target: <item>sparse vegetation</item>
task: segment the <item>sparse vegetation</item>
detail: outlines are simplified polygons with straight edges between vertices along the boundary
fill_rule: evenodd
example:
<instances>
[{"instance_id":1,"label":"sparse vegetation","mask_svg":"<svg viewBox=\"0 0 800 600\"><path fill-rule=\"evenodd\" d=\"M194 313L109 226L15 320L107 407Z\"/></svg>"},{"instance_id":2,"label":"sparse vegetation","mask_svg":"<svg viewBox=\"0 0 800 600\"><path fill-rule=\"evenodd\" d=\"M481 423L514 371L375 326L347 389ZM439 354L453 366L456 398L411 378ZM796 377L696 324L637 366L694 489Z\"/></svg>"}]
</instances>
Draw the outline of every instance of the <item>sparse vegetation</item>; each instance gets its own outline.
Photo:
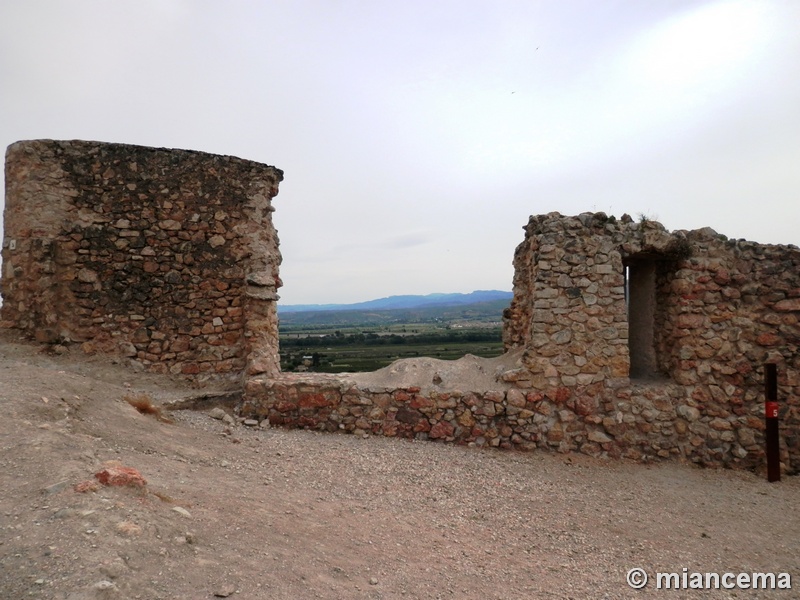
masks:
<instances>
[{"instance_id":1,"label":"sparse vegetation","mask_svg":"<svg viewBox=\"0 0 800 600\"><path fill-rule=\"evenodd\" d=\"M316 332L300 337L281 337L281 364L284 371L303 370L326 372L351 372L372 371L383 367L398 359L425 356L453 361L467 354L485 357L499 356L503 351L500 327L489 329L444 331L440 333L428 333L399 335L395 333L379 334L370 331L342 334Z\"/></svg>"},{"instance_id":2,"label":"sparse vegetation","mask_svg":"<svg viewBox=\"0 0 800 600\"><path fill-rule=\"evenodd\" d=\"M152 491L151 489L151 494L155 496L163 502L170 504L175 504L176 500L172 497L164 493L157 491Z\"/></svg>"},{"instance_id":3,"label":"sparse vegetation","mask_svg":"<svg viewBox=\"0 0 800 600\"><path fill-rule=\"evenodd\" d=\"M281 366L283 371L354 372L374 371L398 359L425 356L453 361L468 354L484 357L500 356L503 352L501 316L509 301L501 300L453 307L424 307L416 309L311 311L280 314L280 346Z\"/></svg>"},{"instance_id":4,"label":"sparse vegetation","mask_svg":"<svg viewBox=\"0 0 800 600\"><path fill-rule=\"evenodd\" d=\"M680 261L685 260L692 255L692 248L690 243L684 238L677 239L668 246L664 254L670 261Z\"/></svg>"},{"instance_id":5,"label":"sparse vegetation","mask_svg":"<svg viewBox=\"0 0 800 600\"><path fill-rule=\"evenodd\" d=\"M162 422L172 424L173 422L170 418L166 417L158 406L154 404L152 399L147 394L137 394L135 395L126 395L123 399L129 404L135 408L139 413L153 416L158 420Z\"/></svg>"}]
</instances>

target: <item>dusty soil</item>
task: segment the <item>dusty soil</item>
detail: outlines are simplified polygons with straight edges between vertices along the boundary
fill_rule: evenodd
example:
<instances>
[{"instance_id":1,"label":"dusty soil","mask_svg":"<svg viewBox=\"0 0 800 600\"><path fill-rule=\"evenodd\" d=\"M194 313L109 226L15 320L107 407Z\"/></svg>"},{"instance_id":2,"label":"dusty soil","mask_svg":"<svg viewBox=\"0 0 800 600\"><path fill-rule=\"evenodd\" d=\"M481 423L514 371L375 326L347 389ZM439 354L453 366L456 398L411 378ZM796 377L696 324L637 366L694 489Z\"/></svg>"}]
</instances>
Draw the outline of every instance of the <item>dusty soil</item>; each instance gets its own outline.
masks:
<instances>
[{"instance_id":1,"label":"dusty soil","mask_svg":"<svg viewBox=\"0 0 800 600\"><path fill-rule=\"evenodd\" d=\"M384 388L393 389L416 386L425 394L432 391L456 390L478 392L507 389L511 386L503 382L500 376L504 372L521 367L522 350L493 358L484 358L468 355L456 360L444 360L426 357L401 359L377 371L366 373L347 373L347 378L353 381L360 387L366 389Z\"/></svg>"},{"instance_id":2,"label":"dusty soil","mask_svg":"<svg viewBox=\"0 0 800 600\"><path fill-rule=\"evenodd\" d=\"M0 339L0 598L92 599L96 598L203 599L225 596L244 599L365 598L567 599L663 597L652 585L637 593L625 584L626 571L637 566L654 571L787 572L792 575L793 592L736 590L665 592L672 598L800 598L800 478L790 478L774 485L751 473L703 470L680 464L643 465L545 453L517 453L386 439L230 426L199 411L175 411L173 425L139 413L122 398L142 393L162 404L198 393L173 381L132 373L99 357L83 357L77 348L53 357L2 333ZM110 460L137 469L148 482L145 488L99 486L96 491L76 492L72 486L91 479Z\"/></svg>"}]
</instances>

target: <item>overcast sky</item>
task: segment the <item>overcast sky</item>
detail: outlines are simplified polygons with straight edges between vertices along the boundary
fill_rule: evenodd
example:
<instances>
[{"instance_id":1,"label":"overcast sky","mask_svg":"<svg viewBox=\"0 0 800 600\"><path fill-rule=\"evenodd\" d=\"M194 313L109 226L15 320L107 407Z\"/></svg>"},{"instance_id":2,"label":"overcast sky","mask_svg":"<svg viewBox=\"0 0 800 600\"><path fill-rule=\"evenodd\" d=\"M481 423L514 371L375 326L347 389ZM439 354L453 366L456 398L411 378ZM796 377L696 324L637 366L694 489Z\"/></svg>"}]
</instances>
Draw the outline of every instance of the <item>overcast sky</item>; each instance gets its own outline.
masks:
<instances>
[{"instance_id":1,"label":"overcast sky","mask_svg":"<svg viewBox=\"0 0 800 600\"><path fill-rule=\"evenodd\" d=\"M84 139L190 149L233 155L277 166L286 172L273 214L283 255L281 303L351 302L397 294L511 289L513 252L530 214L596 211L654 218L672 230L710 226L729 237L800 246L800 1L564 0L283 0L1 0L0 5L0 145L23 139Z\"/></svg>"}]
</instances>

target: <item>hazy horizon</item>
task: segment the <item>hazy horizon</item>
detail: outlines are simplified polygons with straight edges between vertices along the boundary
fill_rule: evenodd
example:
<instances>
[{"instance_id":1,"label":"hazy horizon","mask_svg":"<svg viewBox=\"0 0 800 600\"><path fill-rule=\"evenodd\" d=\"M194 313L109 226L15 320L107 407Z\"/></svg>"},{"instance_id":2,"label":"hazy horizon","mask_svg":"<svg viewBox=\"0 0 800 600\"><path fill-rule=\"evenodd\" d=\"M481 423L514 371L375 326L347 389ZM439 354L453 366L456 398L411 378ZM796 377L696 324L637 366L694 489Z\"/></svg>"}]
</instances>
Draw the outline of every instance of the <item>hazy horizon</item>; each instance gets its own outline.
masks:
<instances>
[{"instance_id":1,"label":"hazy horizon","mask_svg":"<svg viewBox=\"0 0 800 600\"><path fill-rule=\"evenodd\" d=\"M508 294L513 294L513 290L482 289L480 290L473 290L469 292L446 292L440 291L418 294L395 294L387 296L382 296L356 300L352 302L342 303L331 303L327 302L311 303L298 303L288 304L282 301L278 302L279 306L289 307L290 306L307 306L311 307L318 306L348 306L356 304L360 304L400 297L410 297L427 298L433 296L468 295L482 292L489 293L494 292Z\"/></svg>"},{"instance_id":2,"label":"hazy horizon","mask_svg":"<svg viewBox=\"0 0 800 600\"><path fill-rule=\"evenodd\" d=\"M800 244L800 169L796 168L800 151L800 2L789 0L693 0L597 2L593 0L448 0L404 3L313 0L209 3L186 0L141 0L135 3L110 3L99 0L34 0L0 3L0 146L24 139L86 139L227 154L275 166L286 172L273 213L283 252L281 304L348 303L401 294L426 294L439 290L465 293L478 289L511 289L513 254L530 214L598 212L649 216L672 230L710 227L727 236L765 243Z\"/></svg>"}]
</instances>

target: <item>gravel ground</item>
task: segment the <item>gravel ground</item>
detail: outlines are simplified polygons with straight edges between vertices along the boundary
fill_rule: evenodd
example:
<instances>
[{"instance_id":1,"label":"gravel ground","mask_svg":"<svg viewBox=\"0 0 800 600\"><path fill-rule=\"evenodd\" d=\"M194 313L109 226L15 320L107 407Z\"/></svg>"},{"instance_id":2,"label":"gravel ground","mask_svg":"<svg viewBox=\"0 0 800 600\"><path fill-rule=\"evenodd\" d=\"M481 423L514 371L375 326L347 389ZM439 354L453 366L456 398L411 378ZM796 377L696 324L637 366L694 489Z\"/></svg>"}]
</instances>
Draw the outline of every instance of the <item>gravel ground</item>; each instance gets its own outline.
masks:
<instances>
[{"instance_id":1,"label":"gravel ground","mask_svg":"<svg viewBox=\"0 0 800 600\"><path fill-rule=\"evenodd\" d=\"M172 381L131 374L117 366L69 352L55 358L7 339L0 348L0 515L0 597L76 600L110 598L371 598L559 599L669 597L692 598L798 598L797 591L711 590L633 590L625 584L626 573L636 566L654 572L789 572L795 589L800 585L800 479L791 477L775 485L746 472L704 470L675 463L648 465L595 460L580 456L473 449L426 442L226 425L204 413L176 410L172 425L138 413L122 399L139 392L163 402L193 393ZM80 494L72 486L88 479L110 459L137 469L148 481L146 489L104 487Z\"/></svg>"}]
</instances>

